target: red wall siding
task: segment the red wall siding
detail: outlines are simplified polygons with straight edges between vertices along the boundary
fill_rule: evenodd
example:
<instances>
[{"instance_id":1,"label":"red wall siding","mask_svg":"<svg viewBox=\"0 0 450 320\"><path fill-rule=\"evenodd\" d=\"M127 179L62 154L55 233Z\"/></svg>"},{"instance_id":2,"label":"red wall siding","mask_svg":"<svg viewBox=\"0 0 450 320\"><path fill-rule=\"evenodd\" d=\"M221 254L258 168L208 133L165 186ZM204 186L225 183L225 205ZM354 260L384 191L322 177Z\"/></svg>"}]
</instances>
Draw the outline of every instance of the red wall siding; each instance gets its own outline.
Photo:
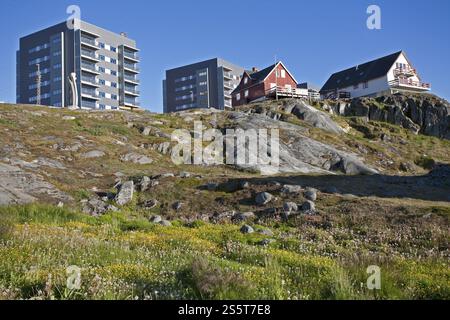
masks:
<instances>
[{"instance_id":1,"label":"red wall siding","mask_svg":"<svg viewBox=\"0 0 450 320\"><path fill-rule=\"evenodd\" d=\"M285 78L281 78L281 70L285 68L280 64L278 67L279 75L277 79L276 75L275 70L268 76L265 82L265 90L267 91L271 89L270 85L271 83L275 83L280 87L285 87L287 84L292 86L292 88L296 88L297 84L295 81L289 74L286 69L286 76Z\"/></svg>"}]
</instances>

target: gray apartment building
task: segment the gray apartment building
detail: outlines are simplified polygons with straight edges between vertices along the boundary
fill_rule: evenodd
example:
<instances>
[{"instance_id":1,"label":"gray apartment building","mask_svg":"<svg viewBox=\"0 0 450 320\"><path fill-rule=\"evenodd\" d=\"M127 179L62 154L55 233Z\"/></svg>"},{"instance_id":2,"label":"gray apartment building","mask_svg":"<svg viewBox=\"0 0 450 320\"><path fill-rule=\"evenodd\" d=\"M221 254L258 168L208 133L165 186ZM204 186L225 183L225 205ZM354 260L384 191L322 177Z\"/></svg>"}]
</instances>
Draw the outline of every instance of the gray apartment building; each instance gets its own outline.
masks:
<instances>
[{"instance_id":1,"label":"gray apartment building","mask_svg":"<svg viewBox=\"0 0 450 320\"><path fill-rule=\"evenodd\" d=\"M76 83L78 95L78 107L85 109L133 109L139 107L138 51L135 41L128 38L124 33L116 34L91 24L77 20L72 20L79 28L73 28L65 22L37 32L20 39L20 46L17 52L17 103L24 104L38 104L59 107L67 107L73 105L71 88L69 78L72 73L76 74Z\"/></svg>"},{"instance_id":2,"label":"gray apartment building","mask_svg":"<svg viewBox=\"0 0 450 320\"><path fill-rule=\"evenodd\" d=\"M215 108L221 110L232 107L232 101L231 92L236 88L239 83L244 70L242 67L233 64L219 58L213 59L180 67L166 71L166 78L163 82L163 91L164 113L168 113L197 108Z\"/></svg>"}]
</instances>

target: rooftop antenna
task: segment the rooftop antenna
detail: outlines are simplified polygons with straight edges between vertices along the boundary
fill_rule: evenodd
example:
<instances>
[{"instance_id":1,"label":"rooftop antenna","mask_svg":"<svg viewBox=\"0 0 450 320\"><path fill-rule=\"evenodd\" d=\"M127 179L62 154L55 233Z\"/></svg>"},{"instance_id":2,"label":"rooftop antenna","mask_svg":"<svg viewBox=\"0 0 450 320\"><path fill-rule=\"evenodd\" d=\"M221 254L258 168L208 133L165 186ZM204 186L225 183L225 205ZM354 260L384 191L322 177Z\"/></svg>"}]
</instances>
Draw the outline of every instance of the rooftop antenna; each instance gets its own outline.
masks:
<instances>
[{"instance_id":1,"label":"rooftop antenna","mask_svg":"<svg viewBox=\"0 0 450 320\"><path fill-rule=\"evenodd\" d=\"M42 77L40 68L40 64L36 64L37 69L36 76L36 105L41 105L41 85Z\"/></svg>"}]
</instances>

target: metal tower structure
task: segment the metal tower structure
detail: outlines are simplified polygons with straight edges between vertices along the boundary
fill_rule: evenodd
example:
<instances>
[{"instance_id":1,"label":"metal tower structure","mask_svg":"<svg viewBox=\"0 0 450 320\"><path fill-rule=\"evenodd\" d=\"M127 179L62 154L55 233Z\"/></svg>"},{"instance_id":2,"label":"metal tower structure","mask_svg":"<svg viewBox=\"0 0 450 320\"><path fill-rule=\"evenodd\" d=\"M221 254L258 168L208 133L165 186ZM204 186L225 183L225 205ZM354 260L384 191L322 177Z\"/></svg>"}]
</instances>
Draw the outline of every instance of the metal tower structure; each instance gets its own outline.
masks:
<instances>
[{"instance_id":1,"label":"metal tower structure","mask_svg":"<svg viewBox=\"0 0 450 320\"><path fill-rule=\"evenodd\" d=\"M41 105L41 87L42 77L40 68L40 64L37 64L36 67L37 67L36 80L36 105Z\"/></svg>"}]
</instances>

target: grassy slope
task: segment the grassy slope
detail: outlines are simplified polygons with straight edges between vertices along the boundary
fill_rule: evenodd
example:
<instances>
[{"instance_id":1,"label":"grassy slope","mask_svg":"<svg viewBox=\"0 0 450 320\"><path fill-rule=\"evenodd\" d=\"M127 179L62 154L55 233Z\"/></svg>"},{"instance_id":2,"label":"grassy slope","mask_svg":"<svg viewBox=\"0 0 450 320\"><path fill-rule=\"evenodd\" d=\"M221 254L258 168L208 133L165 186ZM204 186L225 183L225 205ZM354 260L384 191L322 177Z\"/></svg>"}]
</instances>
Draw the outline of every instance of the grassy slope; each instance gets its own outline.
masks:
<instances>
[{"instance_id":1,"label":"grassy slope","mask_svg":"<svg viewBox=\"0 0 450 320\"><path fill-rule=\"evenodd\" d=\"M114 173L119 171L129 176L185 171L201 174L201 179L167 179L149 193L138 194L135 202L117 213L94 218L78 213L76 202L73 210L40 205L0 208L0 298L52 298L75 299L100 298L143 298L156 299L179 298L244 298L305 299L376 298L450 298L448 258L450 204L408 199L363 198L321 194L316 204L321 215L294 219L287 223L272 221L261 222L256 228L270 228L274 233L274 242L267 247L258 246L258 242L266 237L259 234L244 235L239 232L240 225L226 224L214 225L201 222L187 223L184 218L201 213L231 210L246 211L256 209L246 201L254 195L248 192L230 193L201 191L196 188L207 181L222 181L230 177L258 177L224 167L207 168L187 166L175 167L168 158L150 150L138 149L139 153L146 154L156 160L154 164L142 166L121 163L118 159L121 154L135 150L132 146L161 141L159 137L142 137L137 129L126 127L128 121L122 113L84 113L36 108L19 108L1 105L0 112L1 145L23 144L29 155L16 148L18 157L30 161L39 156L62 160L68 170L44 168L49 181L78 199L86 196L93 187L108 189L114 182ZM372 123L365 125L376 136L385 131L394 139L390 145L355 129L340 139L310 127L311 136L360 153L375 165L382 155L392 157L394 164L385 165L385 172L399 174L398 165L405 160L413 163L424 154L438 161L450 163L448 142L424 136L414 136L399 128L383 124ZM86 161L79 158L79 153L59 153L50 148L56 141L43 138L53 136L68 144L73 143L79 134L92 142L79 152L100 149L108 153L108 157ZM83 289L75 291L65 290L66 268L69 264L82 267ZM382 269L382 291L370 292L362 284L367 280L366 268L374 263ZM147 115L147 121L163 121L164 125L154 125L166 132L182 127L190 128L191 124L177 118L160 115ZM146 218L156 212L174 220L174 227L166 228L150 224ZM138 208L135 203L149 198L157 198L163 204L149 212ZM169 206L178 199L186 203L182 213L175 213ZM100 173L101 177L79 178L80 171ZM283 200L303 201L302 196L278 199L275 205L282 205ZM75 121L62 120L63 114L77 117ZM116 145L115 140L126 141L125 145ZM352 119L337 119L351 124ZM418 174L425 171L415 165ZM35 111L47 113L38 116Z\"/></svg>"}]
</instances>

